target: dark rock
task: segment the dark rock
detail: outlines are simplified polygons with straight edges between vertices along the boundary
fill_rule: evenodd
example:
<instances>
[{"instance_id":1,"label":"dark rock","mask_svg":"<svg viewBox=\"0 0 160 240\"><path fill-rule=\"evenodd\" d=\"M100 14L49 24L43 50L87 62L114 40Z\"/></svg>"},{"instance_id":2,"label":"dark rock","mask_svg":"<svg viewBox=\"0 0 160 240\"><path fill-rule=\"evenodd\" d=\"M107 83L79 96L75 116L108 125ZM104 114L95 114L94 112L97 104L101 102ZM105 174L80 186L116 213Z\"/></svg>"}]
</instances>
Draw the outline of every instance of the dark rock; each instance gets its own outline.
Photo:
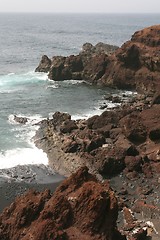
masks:
<instances>
[{"instance_id":1,"label":"dark rock","mask_svg":"<svg viewBox=\"0 0 160 240\"><path fill-rule=\"evenodd\" d=\"M27 123L29 119L25 117L19 117L15 115L14 116L14 121L21 124L26 124Z\"/></svg>"},{"instance_id":2,"label":"dark rock","mask_svg":"<svg viewBox=\"0 0 160 240\"><path fill-rule=\"evenodd\" d=\"M37 72L47 72L45 73L49 72L51 65L51 60L45 55L43 55L38 67L34 70Z\"/></svg>"},{"instance_id":3,"label":"dark rock","mask_svg":"<svg viewBox=\"0 0 160 240\"><path fill-rule=\"evenodd\" d=\"M152 129L149 133L149 138L153 141L160 141L160 128L155 128L157 129Z\"/></svg>"},{"instance_id":4,"label":"dark rock","mask_svg":"<svg viewBox=\"0 0 160 240\"><path fill-rule=\"evenodd\" d=\"M151 103L152 105L155 104L160 104L160 90L158 90L154 95Z\"/></svg>"}]
</instances>

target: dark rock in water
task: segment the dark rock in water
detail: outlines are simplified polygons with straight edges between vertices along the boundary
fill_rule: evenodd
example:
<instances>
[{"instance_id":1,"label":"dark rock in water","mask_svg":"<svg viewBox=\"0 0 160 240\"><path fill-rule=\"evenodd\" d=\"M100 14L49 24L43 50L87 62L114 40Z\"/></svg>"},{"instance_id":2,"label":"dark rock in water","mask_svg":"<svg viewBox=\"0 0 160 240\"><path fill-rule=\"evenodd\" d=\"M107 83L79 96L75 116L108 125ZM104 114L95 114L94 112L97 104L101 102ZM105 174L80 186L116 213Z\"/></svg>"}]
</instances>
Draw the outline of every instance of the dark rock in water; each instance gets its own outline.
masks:
<instances>
[{"instance_id":1,"label":"dark rock in water","mask_svg":"<svg viewBox=\"0 0 160 240\"><path fill-rule=\"evenodd\" d=\"M38 67L34 70L37 72L47 72L45 73L49 72L51 65L51 60L45 55L43 55Z\"/></svg>"},{"instance_id":2,"label":"dark rock in water","mask_svg":"<svg viewBox=\"0 0 160 240\"><path fill-rule=\"evenodd\" d=\"M83 45L82 50L79 54L75 56L73 55L66 57L59 56L55 56L50 60L47 56L43 56L41 61L39 65L36 69L36 71L45 72L49 72L48 78L58 81L63 80L75 79L76 80L88 80L92 82L92 78L95 82L96 81L101 77L103 76L107 62L107 56L116 50L118 47L102 43L98 43L98 44L94 46L89 43L87 43Z\"/></svg>"},{"instance_id":3,"label":"dark rock in water","mask_svg":"<svg viewBox=\"0 0 160 240\"><path fill-rule=\"evenodd\" d=\"M14 116L14 121L16 121L18 123L22 124L26 124L27 123L29 119L25 117L19 117L15 115Z\"/></svg>"},{"instance_id":4,"label":"dark rock in water","mask_svg":"<svg viewBox=\"0 0 160 240\"><path fill-rule=\"evenodd\" d=\"M99 239L103 240L108 239L114 240L118 239L121 240L126 239L117 229L116 223L118 214L118 203L114 193L109 187L108 182L100 183L93 175L89 174L87 168L83 168L62 183L52 196L48 190L40 193L34 191L30 191L18 198L7 208L3 212L0 216L0 239L17 240L22 240L34 238L35 240L42 239L40 240L63 239L70 239L74 240L81 239L94 240Z\"/></svg>"},{"instance_id":5,"label":"dark rock in water","mask_svg":"<svg viewBox=\"0 0 160 240\"><path fill-rule=\"evenodd\" d=\"M99 109L103 110L107 108L109 106L106 104L104 104L100 106Z\"/></svg>"}]
</instances>

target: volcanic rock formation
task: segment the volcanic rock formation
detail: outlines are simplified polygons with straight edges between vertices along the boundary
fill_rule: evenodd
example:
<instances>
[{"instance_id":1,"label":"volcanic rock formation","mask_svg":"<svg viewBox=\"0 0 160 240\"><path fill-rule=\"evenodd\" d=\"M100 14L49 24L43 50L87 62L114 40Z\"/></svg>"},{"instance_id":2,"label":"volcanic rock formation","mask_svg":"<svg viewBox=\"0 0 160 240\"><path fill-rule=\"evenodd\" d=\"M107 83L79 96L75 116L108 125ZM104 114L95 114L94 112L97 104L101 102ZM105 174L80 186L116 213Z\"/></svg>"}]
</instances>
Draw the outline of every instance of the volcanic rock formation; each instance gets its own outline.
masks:
<instances>
[{"instance_id":1,"label":"volcanic rock formation","mask_svg":"<svg viewBox=\"0 0 160 240\"><path fill-rule=\"evenodd\" d=\"M115 87L122 89L135 89L140 92L146 93L147 92L151 94L158 88L160 89L160 82L159 78L160 72L160 25L156 25L136 32L132 37L131 40L123 44L121 48L117 49L116 47L100 43L95 46L95 47L88 43L83 45L82 51L76 56L72 55L68 57L56 56L50 60L44 55L39 65L36 69L36 71L40 71L49 72L48 77L54 80L64 80L66 79L85 80L93 84L98 84L106 86Z\"/></svg>"}]
</instances>

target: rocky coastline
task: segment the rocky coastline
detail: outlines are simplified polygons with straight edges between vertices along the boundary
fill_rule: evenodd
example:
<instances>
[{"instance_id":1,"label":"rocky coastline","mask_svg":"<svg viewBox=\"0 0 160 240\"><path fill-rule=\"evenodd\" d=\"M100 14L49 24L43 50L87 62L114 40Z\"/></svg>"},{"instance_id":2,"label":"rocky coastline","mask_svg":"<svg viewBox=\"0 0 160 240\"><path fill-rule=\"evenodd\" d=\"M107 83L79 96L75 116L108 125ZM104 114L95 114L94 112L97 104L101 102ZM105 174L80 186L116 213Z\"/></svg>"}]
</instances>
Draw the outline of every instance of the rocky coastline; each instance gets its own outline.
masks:
<instances>
[{"instance_id":1,"label":"rocky coastline","mask_svg":"<svg viewBox=\"0 0 160 240\"><path fill-rule=\"evenodd\" d=\"M36 71L49 72L48 77L53 80L60 81L67 79L84 80L89 83L123 89L130 89L135 90L139 93L131 101L123 103L114 110L105 110L100 116L96 115L88 119L73 120L68 113L55 112L51 118L39 122L39 128L34 138L36 146L46 152L49 160L49 165L58 173L68 177L57 189L53 195L47 190L41 193L30 191L15 200L0 216L0 239L6 240L31 239L37 240L54 239L118 240L159 240L160 234L160 120L160 24L136 32L129 41L123 44L121 48L100 43L95 46L88 43L84 45L82 51L76 56L72 55L68 57L56 56L51 59L44 55ZM114 99L111 95L111 101L120 101ZM24 124L23 119L16 119Z\"/></svg>"}]
</instances>

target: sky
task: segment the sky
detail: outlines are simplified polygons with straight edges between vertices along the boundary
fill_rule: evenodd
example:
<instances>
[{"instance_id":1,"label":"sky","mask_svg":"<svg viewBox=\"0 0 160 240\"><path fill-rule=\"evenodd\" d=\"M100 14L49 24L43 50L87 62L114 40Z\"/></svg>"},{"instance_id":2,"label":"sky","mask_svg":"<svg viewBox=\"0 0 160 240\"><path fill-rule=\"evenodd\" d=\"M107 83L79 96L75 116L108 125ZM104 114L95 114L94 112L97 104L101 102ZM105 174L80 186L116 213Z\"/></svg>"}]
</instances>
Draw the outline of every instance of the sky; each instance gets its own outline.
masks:
<instances>
[{"instance_id":1,"label":"sky","mask_svg":"<svg viewBox=\"0 0 160 240\"><path fill-rule=\"evenodd\" d=\"M63 12L71 13L70 12L76 13L80 12L85 13L96 13L94 12L101 13L160 13L160 0L0 0L0 12L57 12Z\"/></svg>"}]
</instances>

